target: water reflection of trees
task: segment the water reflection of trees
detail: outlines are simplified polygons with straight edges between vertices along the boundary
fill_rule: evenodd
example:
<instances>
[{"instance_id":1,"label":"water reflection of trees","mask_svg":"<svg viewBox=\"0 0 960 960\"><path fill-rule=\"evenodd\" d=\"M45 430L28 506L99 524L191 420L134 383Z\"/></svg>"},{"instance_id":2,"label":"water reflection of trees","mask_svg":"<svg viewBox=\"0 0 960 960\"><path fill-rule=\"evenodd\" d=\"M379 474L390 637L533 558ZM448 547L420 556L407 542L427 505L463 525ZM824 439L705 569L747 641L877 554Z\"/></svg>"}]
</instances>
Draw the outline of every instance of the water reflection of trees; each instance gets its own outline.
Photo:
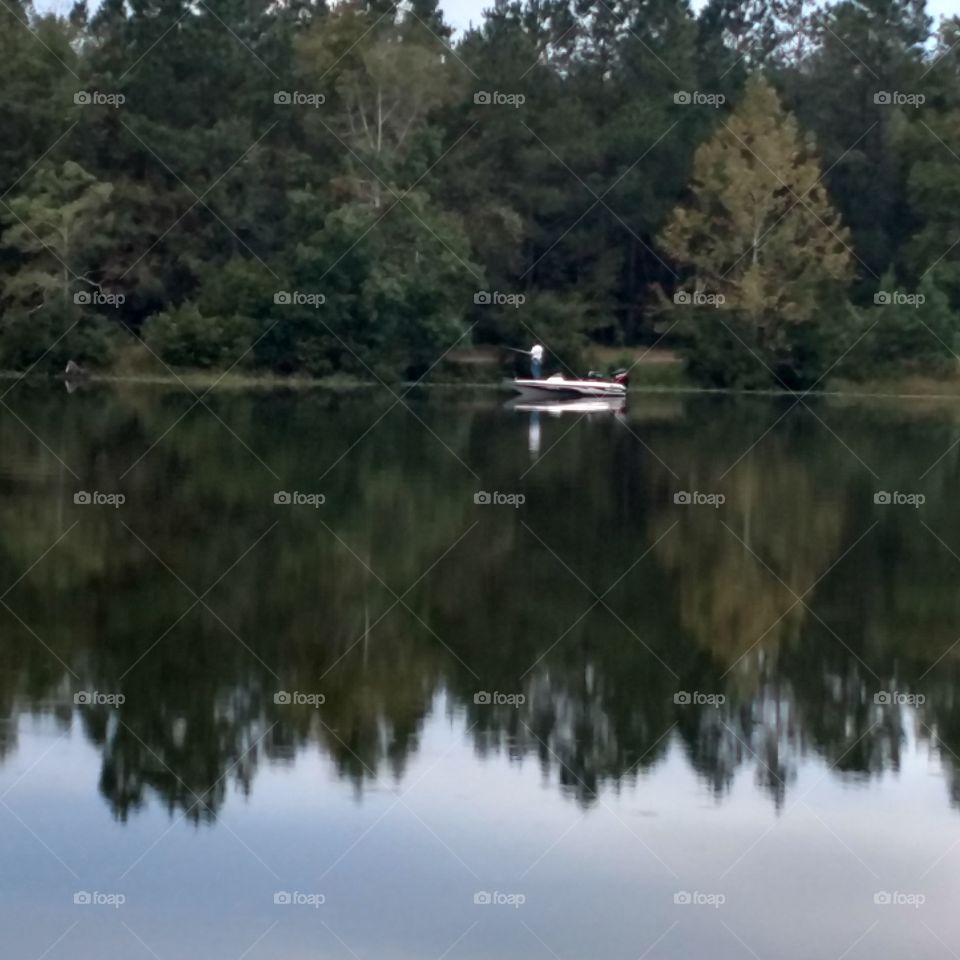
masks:
<instances>
[{"instance_id":1,"label":"water reflection of trees","mask_svg":"<svg viewBox=\"0 0 960 960\"><path fill-rule=\"evenodd\" d=\"M775 402L690 401L682 417L584 421L562 438L570 420L545 421L542 459L527 476L526 423L477 403L452 412L435 402L415 400L435 437L390 398L238 395L210 401L249 450L199 407L163 434L193 403L189 395L91 392L64 397L43 393L20 396L18 411L66 466L10 417L0 417L5 466L0 471L0 592L15 581L62 535L63 540L12 588L0 613L0 760L16 748L16 717L35 712L78 723L102 752L101 791L121 819L153 797L199 821L214 816L229 789L249 790L260 763L290 763L300 750L320 748L359 792L375 777L401 779L440 691L466 724L477 752L536 758L547 776L582 803L637 780L678 741L704 782L720 797L744 769L781 805L804 757L815 754L839 776L871 776L899 767L910 713L874 702L879 690L923 692L916 733L941 755L959 804L960 711L956 704L954 635L960 562L908 512L875 509L875 489L915 489L916 465L939 457L944 413L899 423L891 413L821 407L817 412L884 478L879 483L814 417L794 412L737 460L784 410ZM960 524L951 508L956 459L949 456L927 487L923 521L960 554ZM480 486L528 495L523 510L475 507L472 493ZM121 511L74 507L75 489L126 492ZM279 489L325 492L321 511L273 507ZM677 488L725 493L722 509L679 507L672 502ZM72 708L75 689L124 694L123 706ZM280 690L324 694L322 708L274 703ZM724 695L721 707L673 702L678 690ZM521 706L474 703L479 690L524 695ZM382 413L384 421L322 480L318 479ZM476 483L445 445L483 474ZM121 482L117 479L160 437L156 446Z\"/></svg>"}]
</instances>

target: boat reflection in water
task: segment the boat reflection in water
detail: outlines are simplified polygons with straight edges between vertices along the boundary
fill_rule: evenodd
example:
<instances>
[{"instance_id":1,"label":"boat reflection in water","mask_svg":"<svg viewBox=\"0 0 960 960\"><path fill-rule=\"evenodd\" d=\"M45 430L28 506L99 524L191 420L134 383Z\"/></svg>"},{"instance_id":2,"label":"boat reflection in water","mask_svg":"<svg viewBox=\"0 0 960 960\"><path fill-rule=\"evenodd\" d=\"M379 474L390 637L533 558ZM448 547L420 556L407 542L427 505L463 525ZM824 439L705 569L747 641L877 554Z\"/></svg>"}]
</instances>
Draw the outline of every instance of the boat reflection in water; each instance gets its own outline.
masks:
<instances>
[{"instance_id":1,"label":"boat reflection in water","mask_svg":"<svg viewBox=\"0 0 960 960\"><path fill-rule=\"evenodd\" d=\"M506 404L504 408L518 411L536 413L546 412L558 416L565 412L584 414L609 413L621 414L625 412L627 401L625 396L617 397L601 397L587 398L581 397L566 399L534 400L522 398L513 399Z\"/></svg>"},{"instance_id":2,"label":"boat reflection in water","mask_svg":"<svg viewBox=\"0 0 960 960\"><path fill-rule=\"evenodd\" d=\"M541 428L540 417L541 413L548 413L557 418L564 413L571 413L586 416L613 414L618 421L625 422L625 414L627 401L625 396L601 398L587 398L581 397L568 399L534 400L516 397L505 404L505 409L529 413L528 449L532 460L536 460L539 456L541 447Z\"/></svg>"}]
</instances>

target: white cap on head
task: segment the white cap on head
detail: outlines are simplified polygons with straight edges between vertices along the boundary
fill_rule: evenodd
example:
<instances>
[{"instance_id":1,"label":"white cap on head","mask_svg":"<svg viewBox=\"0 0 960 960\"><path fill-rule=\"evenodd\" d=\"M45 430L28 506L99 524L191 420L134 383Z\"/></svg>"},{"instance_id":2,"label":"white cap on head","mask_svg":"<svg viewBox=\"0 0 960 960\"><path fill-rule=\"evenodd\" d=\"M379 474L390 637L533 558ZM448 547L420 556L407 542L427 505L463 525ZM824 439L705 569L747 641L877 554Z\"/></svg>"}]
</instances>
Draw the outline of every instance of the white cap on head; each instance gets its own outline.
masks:
<instances>
[{"instance_id":1,"label":"white cap on head","mask_svg":"<svg viewBox=\"0 0 960 960\"><path fill-rule=\"evenodd\" d=\"M543 359L544 350L542 346L538 344L535 344L530 351L531 357L535 360L539 361Z\"/></svg>"}]
</instances>

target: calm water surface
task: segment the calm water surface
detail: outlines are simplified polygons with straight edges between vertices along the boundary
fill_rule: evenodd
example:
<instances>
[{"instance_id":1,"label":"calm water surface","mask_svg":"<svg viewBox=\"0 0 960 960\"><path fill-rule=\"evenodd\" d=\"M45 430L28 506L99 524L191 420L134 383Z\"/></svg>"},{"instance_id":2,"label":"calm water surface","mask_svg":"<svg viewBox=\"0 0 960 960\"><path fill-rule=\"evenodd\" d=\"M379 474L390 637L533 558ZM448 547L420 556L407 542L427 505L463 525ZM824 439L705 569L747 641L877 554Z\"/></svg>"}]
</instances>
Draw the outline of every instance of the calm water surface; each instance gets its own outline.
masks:
<instances>
[{"instance_id":1,"label":"calm water surface","mask_svg":"<svg viewBox=\"0 0 960 960\"><path fill-rule=\"evenodd\" d=\"M637 395L625 417L517 413L492 394L320 394L221 394L199 402L186 391L93 388L72 394L18 384L0 405L0 925L4 958L517 960L945 958L960 952L960 697L960 405Z\"/></svg>"}]
</instances>

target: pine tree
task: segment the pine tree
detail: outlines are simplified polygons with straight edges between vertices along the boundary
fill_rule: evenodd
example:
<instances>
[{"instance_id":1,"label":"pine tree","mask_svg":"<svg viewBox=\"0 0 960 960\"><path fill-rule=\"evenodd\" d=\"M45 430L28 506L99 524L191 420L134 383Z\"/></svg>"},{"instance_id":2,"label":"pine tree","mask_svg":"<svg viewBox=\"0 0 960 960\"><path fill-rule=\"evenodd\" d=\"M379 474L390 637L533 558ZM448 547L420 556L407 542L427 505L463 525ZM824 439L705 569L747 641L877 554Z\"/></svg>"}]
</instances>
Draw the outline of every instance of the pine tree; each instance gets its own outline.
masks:
<instances>
[{"instance_id":1,"label":"pine tree","mask_svg":"<svg viewBox=\"0 0 960 960\"><path fill-rule=\"evenodd\" d=\"M109 319L99 305L101 296L116 297L101 287L98 257L109 237L112 219L108 208L113 185L99 181L73 161L59 165L43 165L34 172L24 189L0 211L0 219L6 226L0 241L5 251L15 256L20 267L5 275L0 286L3 307L0 328L0 362L15 367L29 366L44 357L49 366L61 366L69 358L104 361L109 347L108 334L117 328L113 299L106 301L115 315Z\"/></svg>"},{"instance_id":2,"label":"pine tree","mask_svg":"<svg viewBox=\"0 0 960 960\"><path fill-rule=\"evenodd\" d=\"M745 361L748 380L793 387L815 380L823 355L829 324L823 310L848 276L851 256L849 237L820 180L821 170L811 143L803 141L794 118L783 111L776 93L761 76L751 78L738 109L696 153L690 203L677 209L662 236L663 246L677 261L689 267L693 276L676 298L690 323L694 346L693 367L713 382L742 381Z\"/></svg>"},{"instance_id":3,"label":"pine tree","mask_svg":"<svg viewBox=\"0 0 960 960\"><path fill-rule=\"evenodd\" d=\"M98 181L75 162L67 161L60 168L46 167L38 170L23 193L10 201L8 211L1 217L7 226L0 239L3 245L19 252L24 267L6 280L4 294L8 299L28 305L45 306L55 300L67 312L75 288L89 293L90 289L99 287L96 277L87 272L94 261L94 251L108 232L110 217L107 208L113 186Z\"/></svg>"}]
</instances>

